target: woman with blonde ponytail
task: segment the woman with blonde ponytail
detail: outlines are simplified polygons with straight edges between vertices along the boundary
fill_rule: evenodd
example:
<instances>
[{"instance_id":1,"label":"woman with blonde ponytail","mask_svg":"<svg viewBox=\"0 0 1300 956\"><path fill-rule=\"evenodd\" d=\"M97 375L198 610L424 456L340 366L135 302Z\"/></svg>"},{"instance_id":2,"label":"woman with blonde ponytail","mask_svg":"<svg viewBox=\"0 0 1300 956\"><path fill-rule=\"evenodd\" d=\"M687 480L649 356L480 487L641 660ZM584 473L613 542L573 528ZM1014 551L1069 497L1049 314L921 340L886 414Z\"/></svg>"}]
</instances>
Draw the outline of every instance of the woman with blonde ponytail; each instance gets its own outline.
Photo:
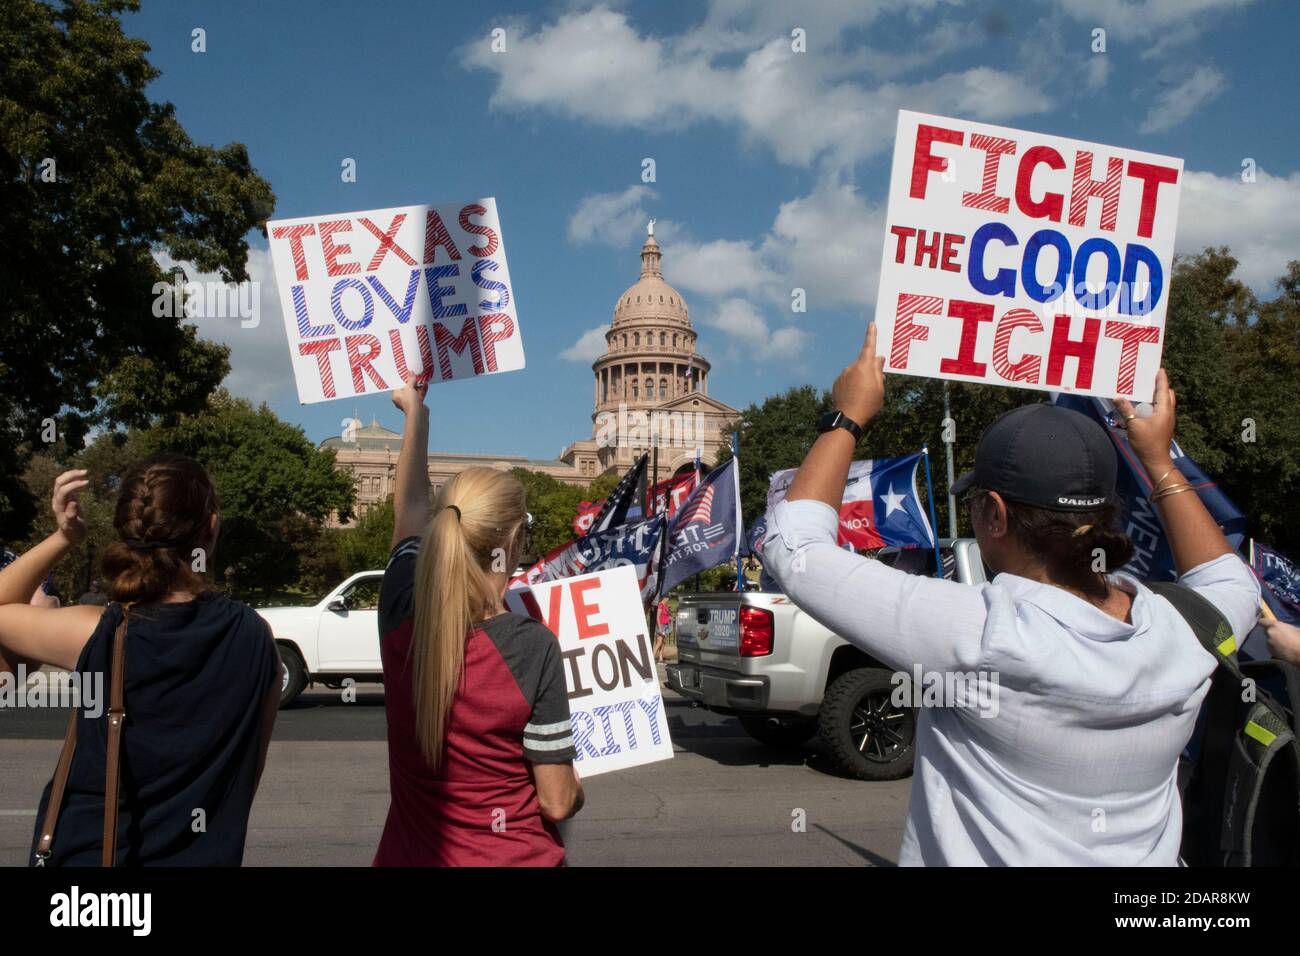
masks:
<instances>
[{"instance_id":1,"label":"woman with blonde ponytail","mask_svg":"<svg viewBox=\"0 0 1300 956\"><path fill-rule=\"evenodd\" d=\"M375 865L563 865L564 849L555 825L580 810L584 794L573 766L574 750L558 642L546 628L530 618L506 612L502 598L523 549L529 520L522 484L509 473L487 468L467 468L444 486L430 510L427 465L428 414L423 387L410 383L393 393L393 401L406 417L396 476L394 546L380 590L379 624L388 726L391 802Z\"/></svg>"}]
</instances>

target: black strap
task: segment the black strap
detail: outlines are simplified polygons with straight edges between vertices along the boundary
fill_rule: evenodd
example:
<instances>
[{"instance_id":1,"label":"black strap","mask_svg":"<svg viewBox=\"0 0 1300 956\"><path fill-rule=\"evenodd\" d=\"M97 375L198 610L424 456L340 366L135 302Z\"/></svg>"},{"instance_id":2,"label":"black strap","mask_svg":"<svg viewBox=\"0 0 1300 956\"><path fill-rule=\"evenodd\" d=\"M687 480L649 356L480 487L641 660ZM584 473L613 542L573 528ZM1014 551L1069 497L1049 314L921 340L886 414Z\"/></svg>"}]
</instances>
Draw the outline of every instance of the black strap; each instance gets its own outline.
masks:
<instances>
[{"instance_id":1,"label":"black strap","mask_svg":"<svg viewBox=\"0 0 1300 956\"><path fill-rule=\"evenodd\" d=\"M1216 658L1222 666L1240 680L1243 676L1236 660L1238 642L1229 622L1211 602L1199 593L1177 582L1145 582L1149 589L1167 600L1189 625L1204 648Z\"/></svg>"}]
</instances>

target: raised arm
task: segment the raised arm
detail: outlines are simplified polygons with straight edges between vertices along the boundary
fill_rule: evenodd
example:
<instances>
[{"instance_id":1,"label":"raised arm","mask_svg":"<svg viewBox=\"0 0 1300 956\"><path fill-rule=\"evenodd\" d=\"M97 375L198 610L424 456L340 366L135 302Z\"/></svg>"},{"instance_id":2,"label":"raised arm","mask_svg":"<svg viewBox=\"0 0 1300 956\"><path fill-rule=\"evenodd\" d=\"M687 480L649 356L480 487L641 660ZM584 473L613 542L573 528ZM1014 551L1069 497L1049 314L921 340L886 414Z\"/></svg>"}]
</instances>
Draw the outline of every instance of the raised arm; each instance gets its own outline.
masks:
<instances>
[{"instance_id":1,"label":"raised arm","mask_svg":"<svg viewBox=\"0 0 1300 956\"><path fill-rule=\"evenodd\" d=\"M406 538L422 534L429 520L430 500L430 486L428 476L428 410L424 402L428 384L412 376L403 387L395 390L392 395L393 404L402 411L405 417L402 443L397 464L394 500L395 525L391 547Z\"/></svg>"},{"instance_id":2,"label":"raised arm","mask_svg":"<svg viewBox=\"0 0 1300 956\"><path fill-rule=\"evenodd\" d=\"M1176 396L1170 386L1163 367L1157 374L1153 413L1147 418L1137 417L1132 405L1127 399L1117 399L1115 405L1124 418L1130 444L1153 484L1150 497L1159 515L1169 544L1176 569L1180 575L1223 555L1235 552L1195 491L1177 468L1170 453L1175 424Z\"/></svg>"},{"instance_id":3,"label":"raised arm","mask_svg":"<svg viewBox=\"0 0 1300 956\"><path fill-rule=\"evenodd\" d=\"M103 607L48 608L30 605L31 597L56 564L84 539L85 529L76 493L88 483L85 470L72 470L59 475L54 484L53 508L57 522L57 529L44 540L20 556L0 573L0 664L0 670L16 668L18 664L30 661L51 664L69 669L75 666L81 651L103 613Z\"/></svg>"},{"instance_id":4,"label":"raised arm","mask_svg":"<svg viewBox=\"0 0 1300 956\"><path fill-rule=\"evenodd\" d=\"M849 469L856 445L853 435L841 427L822 434L817 438L788 489L786 501L811 499L823 502L837 511L840 507ZM864 428L883 406L884 389L884 358L875 356L877 325L873 321L868 328L862 349L854 361L842 371L833 386L832 394L836 409Z\"/></svg>"}]
</instances>

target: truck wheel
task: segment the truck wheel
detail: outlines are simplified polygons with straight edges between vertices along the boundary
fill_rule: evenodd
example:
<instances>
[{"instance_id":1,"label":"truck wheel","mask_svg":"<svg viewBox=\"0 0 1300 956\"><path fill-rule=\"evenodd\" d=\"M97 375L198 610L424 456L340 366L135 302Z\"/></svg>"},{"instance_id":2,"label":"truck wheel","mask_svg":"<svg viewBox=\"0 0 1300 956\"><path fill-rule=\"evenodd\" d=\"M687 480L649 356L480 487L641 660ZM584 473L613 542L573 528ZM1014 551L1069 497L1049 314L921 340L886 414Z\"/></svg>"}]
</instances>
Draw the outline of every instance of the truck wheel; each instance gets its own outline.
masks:
<instances>
[{"instance_id":1,"label":"truck wheel","mask_svg":"<svg viewBox=\"0 0 1300 956\"><path fill-rule=\"evenodd\" d=\"M846 672L834 680L825 693L818 717L819 730L828 752L844 772L863 780L890 780L902 778L912 771L916 717L913 708L896 706L891 700L895 688L890 671L877 668L861 668Z\"/></svg>"},{"instance_id":2,"label":"truck wheel","mask_svg":"<svg viewBox=\"0 0 1300 956\"><path fill-rule=\"evenodd\" d=\"M297 698L306 686L307 678L304 664L301 657L295 649L289 646L281 644L278 648L280 655L282 667L282 682L279 706L282 709Z\"/></svg>"},{"instance_id":3,"label":"truck wheel","mask_svg":"<svg viewBox=\"0 0 1300 956\"><path fill-rule=\"evenodd\" d=\"M807 719L781 718L755 714L753 715L740 715L739 720L744 730L755 740L773 749L788 749L797 748L811 738L818 730L816 721Z\"/></svg>"}]
</instances>

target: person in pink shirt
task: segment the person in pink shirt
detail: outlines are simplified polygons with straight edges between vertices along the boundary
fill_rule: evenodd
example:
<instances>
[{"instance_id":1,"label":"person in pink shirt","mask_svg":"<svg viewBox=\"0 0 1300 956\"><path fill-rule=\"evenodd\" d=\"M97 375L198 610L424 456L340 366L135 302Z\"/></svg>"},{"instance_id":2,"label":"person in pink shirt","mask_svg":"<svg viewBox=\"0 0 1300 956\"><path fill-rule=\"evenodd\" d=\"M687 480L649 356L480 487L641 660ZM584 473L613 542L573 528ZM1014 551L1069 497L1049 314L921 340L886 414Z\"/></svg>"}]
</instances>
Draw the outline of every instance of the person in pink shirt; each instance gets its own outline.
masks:
<instances>
[{"instance_id":1,"label":"person in pink shirt","mask_svg":"<svg viewBox=\"0 0 1300 956\"><path fill-rule=\"evenodd\" d=\"M655 662L663 662L663 647L671 627L671 613L667 596L661 598L657 606L657 623L653 649Z\"/></svg>"}]
</instances>

